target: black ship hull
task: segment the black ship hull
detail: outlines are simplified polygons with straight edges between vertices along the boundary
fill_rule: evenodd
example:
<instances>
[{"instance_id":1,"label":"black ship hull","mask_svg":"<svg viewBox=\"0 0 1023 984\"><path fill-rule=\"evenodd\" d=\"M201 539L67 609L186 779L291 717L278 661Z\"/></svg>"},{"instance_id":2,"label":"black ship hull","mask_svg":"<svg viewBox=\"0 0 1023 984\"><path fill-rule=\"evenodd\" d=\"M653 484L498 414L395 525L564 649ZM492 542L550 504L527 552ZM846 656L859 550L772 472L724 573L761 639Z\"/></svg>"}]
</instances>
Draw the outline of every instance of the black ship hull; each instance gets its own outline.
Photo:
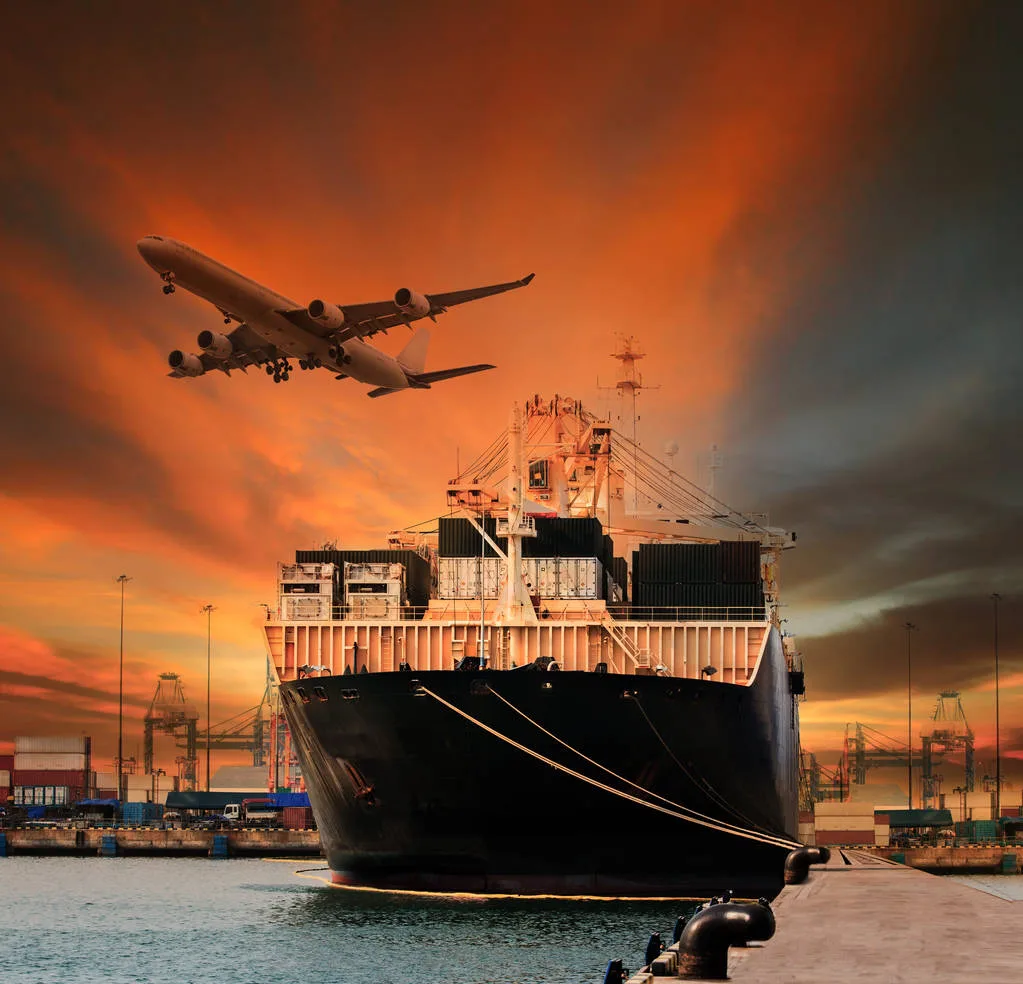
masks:
<instances>
[{"instance_id":1,"label":"black ship hull","mask_svg":"<svg viewBox=\"0 0 1023 984\"><path fill-rule=\"evenodd\" d=\"M334 881L383 888L525 894L706 896L728 889L751 897L780 889L786 849L720 831L719 822L794 839L797 831L798 720L778 633L772 629L754 680L747 686L666 677L522 670L385 673L324 677L283 684L284 705ZM677 812L665 799L713 818L711 826L698 825L651 807ZM428 691L471 716L472 722L443 704ZM596 782L643 801L639 803L599 787ZM587 778L558 770L554 762Z\"/></svg>"}]
</instances>

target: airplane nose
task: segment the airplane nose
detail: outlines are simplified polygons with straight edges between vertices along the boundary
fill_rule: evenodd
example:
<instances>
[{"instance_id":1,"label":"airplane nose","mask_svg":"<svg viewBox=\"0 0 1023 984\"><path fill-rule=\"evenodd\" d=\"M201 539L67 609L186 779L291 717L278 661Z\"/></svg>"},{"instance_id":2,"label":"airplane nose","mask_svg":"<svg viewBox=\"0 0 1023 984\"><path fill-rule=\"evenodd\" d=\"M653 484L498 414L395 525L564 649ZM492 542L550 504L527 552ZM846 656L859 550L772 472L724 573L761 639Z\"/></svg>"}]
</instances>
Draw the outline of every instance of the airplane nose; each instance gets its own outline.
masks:
<instances>
[{"instance_id":1,"label":"airplane nose","mask_svg":"<svg viewBox=\"0 0 1023 984\"><path fill-rule=\"evenodd\" d=\"M163 241L163 237L150 235L144 237L137 241L137 248L140 254L147 260L151 258L158 250L160 245Z\"/></svg>"}]
</instances>

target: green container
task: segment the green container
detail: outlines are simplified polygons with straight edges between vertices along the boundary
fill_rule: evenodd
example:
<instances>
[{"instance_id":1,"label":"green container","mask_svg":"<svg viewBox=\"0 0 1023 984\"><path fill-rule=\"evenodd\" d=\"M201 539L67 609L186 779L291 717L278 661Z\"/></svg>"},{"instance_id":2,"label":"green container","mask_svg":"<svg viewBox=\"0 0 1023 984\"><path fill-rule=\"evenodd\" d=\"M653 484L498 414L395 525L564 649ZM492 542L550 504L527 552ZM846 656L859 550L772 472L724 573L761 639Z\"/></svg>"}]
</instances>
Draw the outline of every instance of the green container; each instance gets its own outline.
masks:
<instances>
[{"instance_id":1,"label":"green container","mask_svg":"<svg viewBox=\"0 0 1023 984\"><path fill-rule=\"evenodd\" d=\"M998 825L997 821L991 820L973 820L974 834L975 842L993 841L999 838Z\"/></svg>"},{"instance_id":2,"label":"green container","mask_svg":"<svg viewBox=\"0 0 1023 984\"><path fill-rule=\"evenodd\" d=\"M905 852L895 852L890 855L890 859L895 862L899 864L905 864Z\"/></svg>"},{"instance_id":3,"label":"green container","mask_svg":"<svg viewBox=\"0 0 1023 984\"><path fill-rule=\"evenodd\" d=\"M1015 875L1017 872L1017 856L1013 853L1003 853L1001 861L1001 873L1005 875Z\"/></svg>"},{"instance_id":4,"label":"green container","mask_svg":"<svg viewBox=\"0 0 1023 984\"><path fill-rule=\"evenodd\" d=\"M968 842L972 840L973 834L973 823L970 821L955 822L955 831L957 839L962 839Z\"/></svg>"}]
</instances>

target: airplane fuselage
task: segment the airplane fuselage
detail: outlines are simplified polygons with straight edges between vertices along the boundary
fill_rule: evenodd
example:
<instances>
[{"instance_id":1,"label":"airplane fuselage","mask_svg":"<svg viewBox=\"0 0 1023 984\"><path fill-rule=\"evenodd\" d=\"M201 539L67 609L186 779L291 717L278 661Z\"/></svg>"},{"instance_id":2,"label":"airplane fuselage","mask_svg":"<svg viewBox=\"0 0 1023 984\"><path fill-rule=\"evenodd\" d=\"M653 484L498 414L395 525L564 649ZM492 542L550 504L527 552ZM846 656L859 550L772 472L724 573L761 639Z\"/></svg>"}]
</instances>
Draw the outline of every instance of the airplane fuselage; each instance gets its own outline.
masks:
<instances>
[{"instance_id":1,"label":"airplane fuselage","mask_svg":"<svg viewBox=\"0 0 1023 984\"><path fill-rule=\"evenodd\" d=\"M299 328L277 311L299 308L294 301L243 275L186 244L166 237L149 236L139 241L138 248L145 261L169 284L182 288L214 305L228 318L248 326L283 356L290 356L300 360L315 360L324 367L367 384L395 389L406 388L409 384L407 376L395 359L358 338L345 340L343 358L331 358L332 341Z\"/></svg>"}]
</instances>

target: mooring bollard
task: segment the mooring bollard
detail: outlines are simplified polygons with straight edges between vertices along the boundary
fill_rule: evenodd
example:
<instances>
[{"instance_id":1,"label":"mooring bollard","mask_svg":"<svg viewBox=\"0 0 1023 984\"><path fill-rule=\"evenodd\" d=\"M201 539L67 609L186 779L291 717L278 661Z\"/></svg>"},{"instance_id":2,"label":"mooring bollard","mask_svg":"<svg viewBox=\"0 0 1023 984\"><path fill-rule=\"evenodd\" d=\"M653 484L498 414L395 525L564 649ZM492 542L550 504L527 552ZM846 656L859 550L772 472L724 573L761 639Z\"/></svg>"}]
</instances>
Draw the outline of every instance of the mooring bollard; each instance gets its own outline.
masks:
<instances>
[{"instance_id":1,"label":"mooring bollard","mask_svg":"<svg viewBox=\"0 0 1023 984\"><path fill-rule=\"evenodd\" d=\"M770 939L775 932L775 919L767 899L760 899L757 903L745 904L727 902L711 905L696 912L684 927L679 941L678 964L678 977L691 979L723 979L727 977L728 949L732 946Z\"/></svg>"},{"instance_id":2,"label":"mooring bollard","mask_svg":"<svg viewBox=\"0 0 1023 984\"><path fill-rule=\"evenodd\" d=\"M623 963L622 959L613 959L608 962L603 981L603 984L624 984L626 978L627 972L623 967Z\"/></svg>"},{"instance_id":3,"label":"mooring bollard","mask_svg":"<svg viewBox=\"0 0 1023 984\"><path fill-rule=\"evenodd\" d=\"M649 966L660 955L664 948L661 940L661 936L659 932L654 932L650 937L646 948L643 962L645 966Z\"/></svg>"},{"instance_id":4,"label":"mooring bollard","mask_svg":"<svg viewBox=\"0 0 1023 984\"><path fill-rule=\"evenodd\" d=\"M791 885L800 884L806 880L809 866L813 864L826 864L830 859L830 850L826 847L814 847L804 846L790 852L787 856L784 867L784 885Z\"/></svg>"}]
</instances>

